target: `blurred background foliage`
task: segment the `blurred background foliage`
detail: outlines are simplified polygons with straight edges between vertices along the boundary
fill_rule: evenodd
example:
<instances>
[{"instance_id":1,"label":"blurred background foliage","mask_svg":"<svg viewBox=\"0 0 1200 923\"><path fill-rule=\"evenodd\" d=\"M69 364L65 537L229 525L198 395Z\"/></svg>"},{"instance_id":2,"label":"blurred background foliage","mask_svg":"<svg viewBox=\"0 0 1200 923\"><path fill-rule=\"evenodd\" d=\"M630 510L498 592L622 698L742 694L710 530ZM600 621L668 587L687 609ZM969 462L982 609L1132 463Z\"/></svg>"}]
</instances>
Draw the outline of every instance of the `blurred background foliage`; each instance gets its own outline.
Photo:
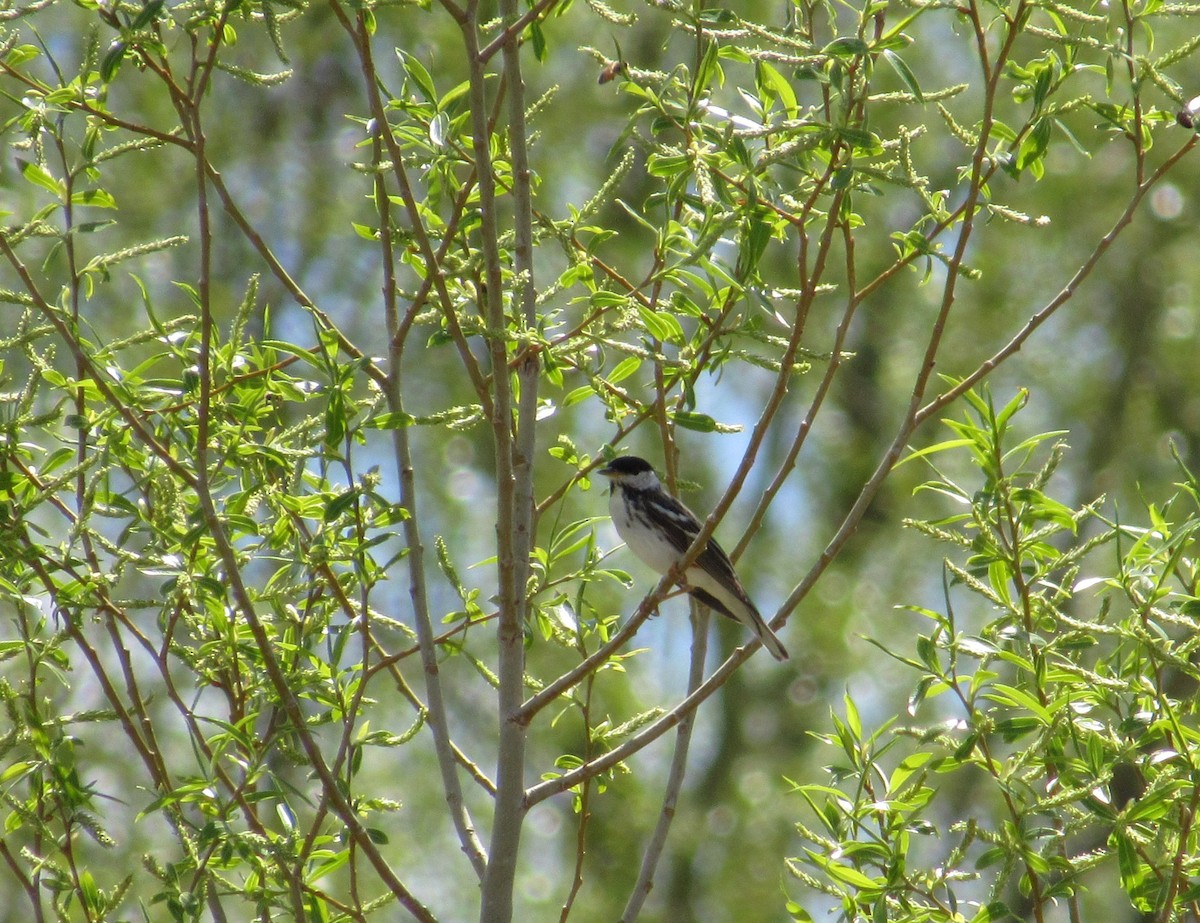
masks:
<instances>
[{"instance_id":1,"label":"blurred background foliage","mask_svg":"<svg viewBox=\"0 0 1200 923\"><path fill-rule=\"evenodd\" d=\"M691 773L647 917L676 923L779 920L784 892L796 892L779 859L796 848L787 779L815 779L828 755L813 741L849 689L868 723L903 711L912 681L863 637L902 652L912 645L915 622L897 604L937 605L943 574L928 540L899 526L920 508L911 491L928 474L910 464L891 480L853 539L782 634L794 658L784 667L756 656L699 715ZM1140 511L1144 499L1167 494L1178 475L1171 446L1194 468L1200 466L1200 363L1196 362L1200 298L1200 176L1193 158L1174 171L1075 297L991 380L994 392L1030 389L1026 426L1067 431L1061 501L1074 505L1107 493L1116 509ZM369 182L351 165L366 161L362 82L346 39L322 3L283 22L284 61L263 29L241 23L225 61L267 78L218 75L208 119L210 156L298 283L355 343L372 343L381 278L375 245L353 229L375 221ZM870 296L852 324L846 364L794 476L739 566L762 610L773 611L825 544L886 446L908 397L909 378L941 288L924 284L919 264ZM1079 142L1051 148L1044 179L997 173L990 192L1011 209L1047 220L1024 226L996 217L978 229L967 261L979 276L960 287L938 372L951 376L968 373L1060 289L1120 213L1134 183L1127 146L1091 111L1079 108L1065 117ZM525 69L530 101L553 90L534 120L538 210L556 217L600 186L629 149L637 161L616 192L626 203L644 201L648 124L628 122L639 101L618 82L596 83L604 60L620 55L636 70L670 72L690 38L674 28L669 5L613 4L637 23L621 28L578 2L543 25L550 53ZM488 591L491 569L470 567L491 555L490 438L484 427L452 432L429 427L416 442L418 482L431 535L443 535L466 582ZM595 810L589 834L590 875L572 920L615 919L656 811L666 758L662 745L644 752L597 797L620 802L620 810ZM104 246L117 248L194 230L194 179L180 153L164 146L134 155L138 167L111 171L109 188L120 210ZM445 820L433 757L409 747L402 770L409 781L428 778L428 797L407 801L389 833L408 866L420 869L412 883L455 920L474 904L475 883L444 860L458 849ZM604 693L622 714L674 701L683 690L689 633L682 603L674 602L638 636L648 649ZM924 88L969 84L945 105L967 119L979 92L968 30L947 7L910 24L918 52L904 59ZM535 860L521 884L526 919L553 919L576 849L569 805L557 801L537 808L522 848ZM443 90L465 79L456 30L447 17L415 4L377 7L378 37L423 63ZM704 512L718 496L748 435L681 432L679 466L689 505ZM424 350L405 399L412 413L428 415L473 398L448 345ZM904 228L918 217L912 198L891 190L874 201L859 197L869 230L856 240L860 280L894 260L893 242L877 228ZM89 3L57 3L31 17L41 42L58 60L77 62L95 33ZM137 284L122 267L86 315L100 342L127 336L145 326ZM176 122L151 77L126 62L108 89L109 109L165 131ZM702 379L700 403L722 422L748 427L769 375L739 374ZM963 158L930 104L895 111L896 119L926 119L931 127L913 146L934 186L953 186ZM259 263L242 236L218 229L213 298L232 314ZM546 450L561 432L595 455L611 433L589 402L545 420L539 441ZM264 275L259 293L274 337L311 341L311 320L278 284ZM611 201L598 218L621 233L605 245L618 264L635 265L647 248L646 230ZM193 242L143 258L129 268L158 288L193 271ZM30 214L34 197L11 148L0 161L0 208ZM805 347L827 352L841 304L818 298ZM491 715L472 701L450 701L465 740L492 734ZM1154 25L1157 48L1177 48L1196 26L1166 6ZM794 286L794 251L772 244L763 271L781 287ZM6 79L0 109L9 142L20 141L21 89ZM132 865L147 846L132 823L118 849L96 855L101 862ZM740 16L772 22L788 14L785 3L748 0L737 5ZM1200 62L1190 57L1169 72L1188 97L1200 91ZM763 486L753 476L722 531L733 536ZM119 775L123 756L93 740L88 760ZM756 473L773 471L788 448L768 438ZM0 877L0 920L23 919L17 902ZM743 640L734 626L718 625L718 657ZM574 515L604 515L604 497L585 493ZM459 608L451 588L438 582L435 612ZM549 492L569 472L546 465L539 493ZM401 82L400 60L380 58L384 82ZM637 439L628 447L656 460L661 446ZM650 575L623 557L640 590L651 586ZM395 770L385 755L374 765L382 787ZM1181 127L1159 137L1172 150L1186 135ZM597 526L604 548L617 543L605 521ZM163 311L191 310L180 291ZM630 611L635 599L613 592L613 606ZM1090 14L1117 17L1117 8L1097 4ZM1014 112L1023 105L1010 91L1000 99ZM802 408L810 375L795 382ZM1179 105L1163 93L1157 104L1169 111ZM930 425L918 440L945 438Z\"/></svg>"}]
</instances>

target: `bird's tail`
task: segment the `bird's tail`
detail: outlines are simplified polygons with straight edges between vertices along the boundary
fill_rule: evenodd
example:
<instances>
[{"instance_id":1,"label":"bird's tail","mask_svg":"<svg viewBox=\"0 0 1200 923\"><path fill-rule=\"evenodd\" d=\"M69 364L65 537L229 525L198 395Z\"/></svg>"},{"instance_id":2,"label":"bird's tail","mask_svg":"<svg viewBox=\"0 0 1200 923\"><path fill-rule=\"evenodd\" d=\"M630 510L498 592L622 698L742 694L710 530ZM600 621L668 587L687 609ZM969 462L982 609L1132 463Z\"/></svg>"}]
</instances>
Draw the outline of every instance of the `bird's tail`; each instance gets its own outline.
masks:
<instances>
[{"instance_id":1,"label":"bird's tail","mask_svg":"<svg viewBox=\"0 0 1200 923\"><path fill-rule=\"evenodd\" d=\"M764 620L757 610L753 610L754 616L752 627L756 635L763 645L777 661L784 661L788 659L789 655L786 649Z\"/></svg>"},{"instance_id":2,"label":"bird's tail","mask_svg":"<svg viewBox=\"0 0 1200 923\"><path fill-rule=\"evenodd\" d=\"M755 606L746 598L735 597L737 604L731 598L730 605L736 605L739 611L735 613L724 603L706 590L692 587L689 592L701 602L720 614L740 622L752 630L763 645L776 660L783 661L788 659L789 655L786 649L769 627Z\"/></svg>"}]
</instances>

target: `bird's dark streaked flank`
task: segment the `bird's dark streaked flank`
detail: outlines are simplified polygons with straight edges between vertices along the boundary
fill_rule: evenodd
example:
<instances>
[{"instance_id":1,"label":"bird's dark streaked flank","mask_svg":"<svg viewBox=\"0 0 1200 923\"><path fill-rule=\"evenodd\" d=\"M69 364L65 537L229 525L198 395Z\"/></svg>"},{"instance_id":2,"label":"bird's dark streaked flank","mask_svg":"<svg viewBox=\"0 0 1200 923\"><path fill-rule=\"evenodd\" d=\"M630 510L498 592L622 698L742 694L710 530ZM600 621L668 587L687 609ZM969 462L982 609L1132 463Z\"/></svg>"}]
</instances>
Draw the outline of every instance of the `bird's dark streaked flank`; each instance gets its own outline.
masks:
<instances>
[{"instance_id":1,"label":"bird's dark streaked flank","mask_svg":"<svg viewBox=\"0 0 1200 923\"><path fill-rule=\"evenodd\" d=\"M611 480L609 510L615 528L628 547L642 562L661 575L665 575L679 562L702 528L702 523L684 504L666 492L652 466L640 457L621 456L596 472ZM707 545L683 574L684 587L693 597L718 612L746 625L778 661L788 659L787 651L772 632L744 589L729 558L714 538L709 538Z\"/></svg>"}]
</instances>

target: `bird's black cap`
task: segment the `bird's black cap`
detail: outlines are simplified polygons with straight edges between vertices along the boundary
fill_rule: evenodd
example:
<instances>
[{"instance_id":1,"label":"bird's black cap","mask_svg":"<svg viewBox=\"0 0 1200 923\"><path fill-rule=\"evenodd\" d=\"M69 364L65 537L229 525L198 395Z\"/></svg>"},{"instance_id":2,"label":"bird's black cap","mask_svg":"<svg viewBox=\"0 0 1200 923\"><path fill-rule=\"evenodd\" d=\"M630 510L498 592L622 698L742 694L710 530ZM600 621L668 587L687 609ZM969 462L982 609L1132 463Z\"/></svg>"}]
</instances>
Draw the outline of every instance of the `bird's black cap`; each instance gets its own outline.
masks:
<instances>
[{"instance_id":1,"label":"bird's black cap","mask_svg":"<svg viewBox=\"0 0 1200 923\"><path fill-rule=\"evenodd\" d=\"M633 476L653 470L652 464L641 458L636 456L621 456L614 459L606 466L597 472L602 475L626 475Z\"/></svg>"}]
</instances>

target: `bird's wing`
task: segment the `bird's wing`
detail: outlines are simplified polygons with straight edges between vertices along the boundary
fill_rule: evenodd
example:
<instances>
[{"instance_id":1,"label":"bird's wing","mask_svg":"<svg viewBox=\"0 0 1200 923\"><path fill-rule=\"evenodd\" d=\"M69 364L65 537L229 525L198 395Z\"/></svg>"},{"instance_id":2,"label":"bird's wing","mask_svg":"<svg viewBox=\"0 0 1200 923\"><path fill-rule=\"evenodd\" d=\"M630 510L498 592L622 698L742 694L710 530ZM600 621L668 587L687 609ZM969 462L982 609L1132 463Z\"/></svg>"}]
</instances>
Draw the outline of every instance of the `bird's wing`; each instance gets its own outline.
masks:
<instances>
[{"instance_id":1,"label":"bird's wing","mask_svg":"<svg viewBox=\"0 0 1200 923\"><path fill-rule=\"evenodd\" d=\"M669 540L681 555L686 552L702 528L701 522L684 504L667 494L661 493L652 499ZM715 539L711 537L693 565L707 572L732 594L749 603L747 595L728 556Z\"/></svg>"},{"instance_id":2,"label":"bird's wing","mask_svg":"<svg viewBox=\"0 0 1200 923\"><path fill-rule=\"evenodd\" d=\"M728 556L714 538L710 538L707 546L697 559L696 564L720 583L727 590L752 608L754 608L745 591Z\"/></svg>"},{"instance_id":3,"label":"bird's wing","mask_svg":"<svg viewBox=\"0 0 1200 923\"><path fill-rule=\"evenodd\" d=\"M646 495L647 504L653 507L653 521L662 528L665 536L673 547L681 554L687 550L701 529L701 524L690 510L679 501L664 492L658 491Z\"/></svg>"}]
</instances>

